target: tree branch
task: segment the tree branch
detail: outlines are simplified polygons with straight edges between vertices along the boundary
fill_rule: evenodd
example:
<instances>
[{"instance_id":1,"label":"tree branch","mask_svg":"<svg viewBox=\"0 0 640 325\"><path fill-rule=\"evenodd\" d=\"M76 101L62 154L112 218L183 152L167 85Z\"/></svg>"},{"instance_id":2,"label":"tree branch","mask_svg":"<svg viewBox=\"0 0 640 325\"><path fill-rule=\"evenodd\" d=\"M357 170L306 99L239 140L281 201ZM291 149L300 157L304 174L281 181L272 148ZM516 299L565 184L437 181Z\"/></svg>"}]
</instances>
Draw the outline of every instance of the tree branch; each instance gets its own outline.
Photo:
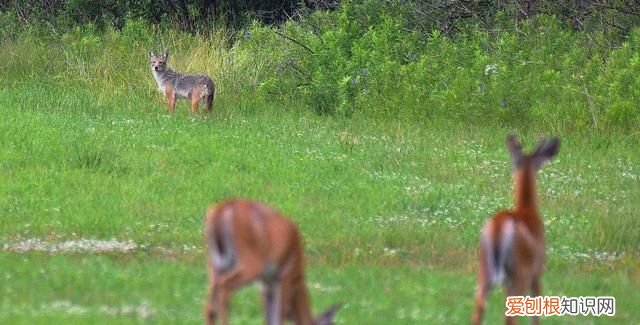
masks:
<instances>
[{"instance_id":1,"label":"tree branch","mask_svg":"<svg viewBox=\"0 0 640 325\"><path fill-rule=\"evenodd\" d=\"M272 30L273 32L282 37L302 47L307 51L312 54L315 54L315 52L307 46L300 42L280 32L276 30Z\"/></svg>"}]
</instances>

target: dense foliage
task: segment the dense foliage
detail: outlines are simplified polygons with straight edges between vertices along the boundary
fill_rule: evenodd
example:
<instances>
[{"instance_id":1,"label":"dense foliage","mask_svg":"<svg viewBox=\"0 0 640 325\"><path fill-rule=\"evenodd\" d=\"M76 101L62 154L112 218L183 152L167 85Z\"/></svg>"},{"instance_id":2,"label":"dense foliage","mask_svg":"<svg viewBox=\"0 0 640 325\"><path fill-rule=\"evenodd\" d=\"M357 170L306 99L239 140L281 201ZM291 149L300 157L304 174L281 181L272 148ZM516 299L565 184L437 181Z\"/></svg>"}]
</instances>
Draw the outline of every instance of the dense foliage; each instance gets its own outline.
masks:
<instances>
[{"instance_id":1,"label":"dense foliage","mask_svg":"<svg viewBox=\"0 0 640 325\"><path fill-rule=\"evenodd\" d=\"M89 23L102 27L110 25L122 27L127 18L140 19L152 24L163 23L189 31L206 31L214 24L222 24L236 28L244 26L254 19L271 24L278 24L288 19L306 16L309 12L319 10L335 10L343 5L363 5L369 8L369 13L374 14L378 11L385 11L392 7L402 6L405 15L411 22L412 28L429 34L434 28L448 35L464 31L465 26L479 25L486 29L496 28L504 19L515 21L532 18L538 15L553 15L576 30L605 30L612 35L627 35L640 21L640 12L637 8L637 1L615 0L583 0L579 1L535 0L463 0L459 1L437 0L388 0L384 1L362 0L343 1L339 0L165 0L158 1L144 0L101 0L97 1L79 0L8 0L0 2L0 12L14 12L22 22L43 22L60 28Z\"/></svg>"},{"instance_id":2,"label":"dense foliage","mask_svg":"<svg viewBox=\"0 0 640 325\"><path fill-rule=\"evenodd\" d=\"M136 2L105 19L105 10L90 16L81 9L83 2L47 2L55 13L47 20L29 21L39 7L26 0L19 11L16 0L3 5L4 11L0 16L0 41L12 48L26 41L33 56L38 54L37 46L49 57L65 57L60 62L61 73L70 73L76 66L87 78L77 78L77 73L68 77L87 84L100 75L110 81L114 92L138 75L110 75L123 66L148 76L142 59L111 62L115 58L129 58L127 50L145 53L147 48L162 47L189 59L187 66L198 67L215 76L222 90L257 106L261 103L273 103L295 109L307 107L320 114L351 116L362 114L387 118L416 119L441 119L475 123L490 123L508 126L535 125L554 130L625 130L637 128L640 123L638 109L640 57L640 29L634 29L633 13L621 18L613 7L583 16L579 28L561 4L542 1L528 11L518 13L506 2L498 6L482 6L483 2L474 2L477 7L471 18L459 7L435 6L428 17L424 2L385 1L343 1L335 10L328 2L314 7L332 9L311 11L297 6L295 18L277 25L266 25L257 21L236 30L208 24L207 36L176 30L182 24L164 13L150 11L164 8ZM435 13L449 12L460 18L454 26ZM6 59L8 70L21 66L8 63L28 57ZM249 12L257 7L246 1L242 10ZM619 28L610 27L608 18L615 17ZM82 12L85 19L73 18L72 12ZM222 6L225 2L212 1L209 6ZM93 72L86 70L93 66L103 67ZM63 44L50 51L49 44ZM121 7L101 2L112 9ZM149 22L165 22L161 25L150 25Z\"/></svg>"},{"instance_id":3,"label":"dense foliage","mask_svg":"<svg viewBox=\"0 0 640 325\"><path fill-rule=\"evenodd\" d=\"M513 195L509 160L504 146L505 134L516 131L529 149L539 135L553 133L563 139L559 157L539 174L538 191L546 238L545 295L570 297L615 296L616 317L545 317L544 324L633 324L640 318L640 221L637 217L640 190L639 111L640 33L630 1L472 0L304 1L291 2L295 8L267 9L276 1L136 0L120 1L0 0L0 266L0 324L201 324L206 281L201 218L207 206L229 197L246 197L270 203L295 220L304 236L307 278L315 311L341 301L338 324L459 324L469 322L476 279L478 242L483 222L498 209L510 207ZM217 83L217 94L212 115L190 114L187 101L178 101L176 112L170 115L149 69L148 50L171 52L169 65L180 72L209 74ZM255 287L238 293L233 303L233 324L258 324L263 318ZM485 322L495 324L503 320L503 293L494 289Z\"/></svg>"},{"instance_id":4,"label":"dense foliage","mask_svg":"<svg viewBox=\"0 0 640 325\"><path fill-rule=\"evenodd\" d=\"M378 4L345 2L336 13L315 13L300 21L288 23L279 27L255 25L249 28L236 46L257 53L271 53L271 73L262 79L257 92L266 97L278 97L290 106L301 99L318 113L351 115L355 113L416 118L441 118L472 122L497 122L504 125L543 124L548 129L603 129L637 127L640 120L635 106L638 101L638 80L632 77L638 73L638 50L640 33L637 29L615 45L606 30L589 32L577 31L556 17L543 15L514 24L507 18L499 28L488 30L478 25L467 27L465 31L454 36L447 36L437 29L422 34L416 27L412 7L400 4L387 5L383 11Z\"/></svg>"}]
</instances>

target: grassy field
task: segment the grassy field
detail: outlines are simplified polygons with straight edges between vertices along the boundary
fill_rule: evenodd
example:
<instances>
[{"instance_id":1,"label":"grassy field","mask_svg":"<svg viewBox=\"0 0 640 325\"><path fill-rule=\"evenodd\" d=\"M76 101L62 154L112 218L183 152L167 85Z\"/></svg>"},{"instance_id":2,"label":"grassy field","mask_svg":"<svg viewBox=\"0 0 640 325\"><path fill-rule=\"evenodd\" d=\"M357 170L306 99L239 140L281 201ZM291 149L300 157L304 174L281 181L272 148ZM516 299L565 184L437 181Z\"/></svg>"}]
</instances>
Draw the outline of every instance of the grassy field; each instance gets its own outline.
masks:
<instances>
[{"instance_id":1,"label":"grassy field","mask_svg":"<svg viewBox=\"0 0 640 325\"><path fill-rule=\"evenodd\" d=\"M112 67L85 65L79 57L65 57L73 72L56 73L66 63L52 62L52 73L44 75L45 64L27 65L28 59L15 55L30 46L44 54L43 47L19 43L0 49L4 74L0 76L0 266L0 324L183 324L200 323L206 280L202 235L202 215L209 205L229 197L247 197L264 201L282 210L299 224L305 239L309 282L315 312L337 302L345 304L337 317L338 324L463 324L470 319L475 282L476 250L481 225L491 213L511 205L510 165L503 140L511 129L484 125L458 125L445 121L382 120L357 116L350 118L318 116L306 111L239 99L232 89L223 89L210 119L188 115L186 102L179 102L176 115L168 115L145 64L146 51L132 58L125 76L116 75ZM539 174L539 193L546 229L548 262L543 284L545 295L572 296L614 296L617 300L616 317L551 317L544 320L547 324L640 324L640 199L640 157L638 133L564 132L559 156ZM232 318L233 324L256 324L262 319L256 287L250 287L234 297ZM488 325L500 320L504 304L501 293L495 290L488 305ZM540 135L551 132L533 127L517 130L529 149ZM96 253L94 247L70 253L66 248L103 239L111 250ZM100 75L100 81L76 75L81 66L89 76ZM64 59L66 51L52 52L53 58Z\"/></svg>"}]
</instances>

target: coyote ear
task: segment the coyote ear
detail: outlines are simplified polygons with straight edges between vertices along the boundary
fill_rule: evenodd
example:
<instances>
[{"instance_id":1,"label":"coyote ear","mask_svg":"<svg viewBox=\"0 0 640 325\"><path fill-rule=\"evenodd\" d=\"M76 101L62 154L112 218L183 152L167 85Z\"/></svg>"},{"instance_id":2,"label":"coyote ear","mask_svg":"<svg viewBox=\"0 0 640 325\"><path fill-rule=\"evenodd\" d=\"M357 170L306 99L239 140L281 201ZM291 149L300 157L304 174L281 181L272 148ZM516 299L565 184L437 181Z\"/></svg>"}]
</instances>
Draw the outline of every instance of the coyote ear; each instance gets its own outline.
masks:
<instances>
[{"instance_id":1,"label":"coyote ear","mask_svg":"<svg viewBox=\"0 0 640 325\"><path fill-rule=\"evenodd\" d=\"M165 50L164 55L163 55L166 61L169 57L169 55L168 51Z\"/></svg>"},{"instance_id":2,"label":"coyote ear","mask_svg":"<svg viewBox=\"0 0 640 325\"><path fill-rule=\"evenodd\" d=\"M150 59L154 57L155 55L152 51L148 51L148 55Z\"/></svg>"}]
</instances>

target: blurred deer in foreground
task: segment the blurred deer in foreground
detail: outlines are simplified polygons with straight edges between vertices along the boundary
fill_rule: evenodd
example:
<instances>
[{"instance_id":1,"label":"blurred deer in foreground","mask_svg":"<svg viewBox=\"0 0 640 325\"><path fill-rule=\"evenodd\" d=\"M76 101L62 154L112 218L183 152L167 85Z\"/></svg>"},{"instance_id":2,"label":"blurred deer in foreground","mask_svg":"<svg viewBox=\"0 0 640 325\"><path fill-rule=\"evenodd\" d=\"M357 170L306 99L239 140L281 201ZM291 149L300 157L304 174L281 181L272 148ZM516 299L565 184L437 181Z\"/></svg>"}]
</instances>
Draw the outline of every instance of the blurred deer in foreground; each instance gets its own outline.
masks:
<instances>
[{"instance_id":1,"label":"blurred deer in foreground","mask_svg":"<svg viewBox=\"0 0 640 325\"><path fill-rule=\"evenodd\" d=\"M316 319L312 316L307 288L305 284L303 247L297 226L277 211L261 203L248 200L229 200L209 209L206 215L205 237L209 262L209 290L205 310L206 324L215 324L218 319L223 324L228 324L228 308L230 296L235 290L256 280L263 284L263 300L266 323L272 325L282 324L287 319L298 325L331 325L338 307L334 305Z\"/></svg>"},{"instance_id":2,"label":"blurred deer in foreground","mask_svg":"<svg viewBox=\"0 0 640 325\"><path fill-rule=\"evenodd\" d=\"M512 158L515 196L515 205L513 209L500 212L486 222L481 236L479 254L480 261L475 306L472 323L476 325L481 324L485 308L487 293L495 286L505 284L507 296L525 296L529 289L532 297L541 295L541 277L543 270L545 258L544 233L543 223L538 210L536 194L536 175L538 170L558 153L560 145L559 138L542 139L532 153L528 155L522 153L522 146L515 135L509 135L506 144ZM506 317L506 324L516 324L516 317ZM538 317L533 317L533 324L539 324Z\"/></svg>"}]
</instances>

